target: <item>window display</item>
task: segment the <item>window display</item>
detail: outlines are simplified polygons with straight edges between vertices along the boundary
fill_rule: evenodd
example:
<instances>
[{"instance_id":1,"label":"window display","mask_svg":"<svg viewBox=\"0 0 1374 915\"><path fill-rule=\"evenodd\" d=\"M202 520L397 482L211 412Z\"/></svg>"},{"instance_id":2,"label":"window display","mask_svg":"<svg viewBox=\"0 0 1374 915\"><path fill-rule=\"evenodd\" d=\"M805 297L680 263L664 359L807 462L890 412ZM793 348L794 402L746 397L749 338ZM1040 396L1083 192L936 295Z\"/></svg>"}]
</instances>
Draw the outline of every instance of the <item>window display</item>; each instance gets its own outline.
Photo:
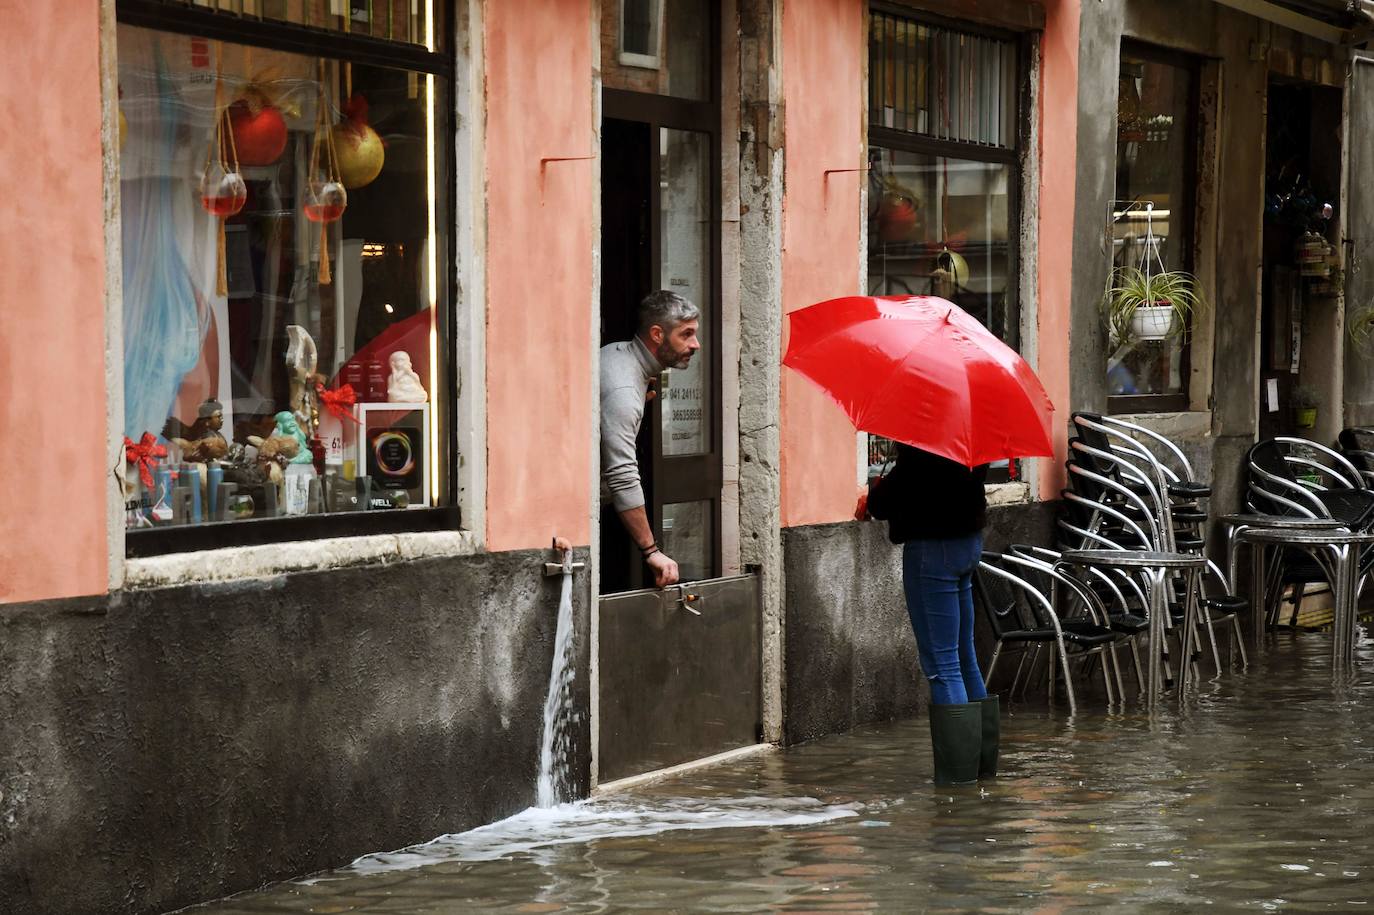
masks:
<instances>
[{"instance_id":1,"label":"window display","mask_svg":"<svg viewBox=\"0 0 1374 915\"><path fill-rule=\"evenodd\" d=\"M1110 329L1106 378L1110 396L1152 399L1114 402L1114 409L1180 409L1186 407L1189 306L1183 300L1195 294L1192 271L1192 189L1196 182L1196 64L1186 58L1131 45L1122 48L1118 94L1115 200L1111 212L1113 288L1107 293ZM1147 303L1139 308L1128 307L1136 299Z\"/></svg>"},{"instance_id":2,"label":"window display","mask_svg":"<svg viewBox=\"0 0 1374 915\"><path fill-rule=\"evenodd\" d=\"M446 504L452 481L446 479L444 310L447 298L449 205L438 177L449 173L436 112L448 110L447 81L429 73L341 59L310 56L121 24L118 32L121 198L123 258L126 523L130 530L366 510L414 509Z\"/></svg>"}]
</instances>

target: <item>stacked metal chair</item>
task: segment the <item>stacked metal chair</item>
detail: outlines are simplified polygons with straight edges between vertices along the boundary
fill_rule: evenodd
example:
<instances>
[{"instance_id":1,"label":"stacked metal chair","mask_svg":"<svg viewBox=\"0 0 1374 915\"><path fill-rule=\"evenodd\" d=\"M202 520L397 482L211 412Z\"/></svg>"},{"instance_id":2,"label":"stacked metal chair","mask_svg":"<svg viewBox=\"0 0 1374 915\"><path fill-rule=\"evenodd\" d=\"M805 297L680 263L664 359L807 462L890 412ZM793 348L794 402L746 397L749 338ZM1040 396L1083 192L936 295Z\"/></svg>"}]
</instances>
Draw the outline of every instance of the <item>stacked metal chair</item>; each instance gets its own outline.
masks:
<instances>
[{"instance_id":1,"label":"stacked metal chair","mask_svg":"<svg viewBox=\"0 0 1374 915\"><path fill-rule=\"evenodd\" d=\"M1302 438L1278 437L1256 443L1247 454L1247 507L1254 512L1310 518L1330 518L1340 521L1342 526L1354 530L1367 530L1374 526L1374 475L1358 466L1366 458L1360 445L1367 430L1346 429L1340 434L1341 451ZM1270 570L1264 586L1269 599L1266 609L1266 625L1273 625L1282 611L1283 593L1290 589L1290 607L1295 616L1307 583L1326 583L1326 574L1317 562L1300 550L1285 550ZM1360 562L1360 588L1374 565L1374 551L1365 551Z\"/></svg>"},{"instance_id":2,"label":"stacked metal chair","mask_svg":"<svg viewBox=\"0 0 1374 915\"><path fill-rule=\"evenodd\" d=\"M975 581L975 601L982 608L997 644L985 673L985 681L990 684L1005 647L1020 647L1019 662L1009 690L1012 696L1020 685L1024 693L1033 677L1043 649L1048 648L1048 693L1051 703L1054 699L1058 672L1062 672L1070 711L1076 711L1077 702L1070 665L1071 659L1098 660L1109 703L1125 695L1114 647L1121 638L1105 621L1105 609L1096 595L1076 580L1055 570L1051 565L1011 553L984 552Z\"/></svg>"},{"instance_id":3,"label":"stacked metal chair","mask_svg":"<svg viewBox=\"0 0 1374 915\"><path fill-rule=\"evenodd\" d=\"M1358 472L1366 488L1374 488L1374 429L1363 427L1347 427L1338 434L1339 451Z\"/></svg>"},{"instance_id":4,"label":"stacked metal chair","mask_svg":"<svg viewBox=\"0 0 1374 915\"><path fill-rule=\"evenodd\" d=\"M1073 414L1074 434L1070 442L1069 488L1062 493L1064 511L1059 521L1060 546L1064 549L1125 549L1206 554L1206 500L1211 494L1210 485L1195 479L1192 467L1182 450L1164 436L1131 422L1087 412ZM1247 661L1238 615L1248 606L1244 598L1235 596L1227 576L1209 559L1199 610L1215 667L1219 673L1222 666L1215 628L1225 626L1229 659ZM1143 618L1148 623L1146 603L1140 599L1143 584L1123 572L1125 606L1120 612L1124 627L1137 627ZM1172 580L1168 603L1173 609L1170 624L1180 621L1182 613L1181 581ZM1191 659L1200 646L1190 646L1183 654Z\"/></svg>"}]
</instances>

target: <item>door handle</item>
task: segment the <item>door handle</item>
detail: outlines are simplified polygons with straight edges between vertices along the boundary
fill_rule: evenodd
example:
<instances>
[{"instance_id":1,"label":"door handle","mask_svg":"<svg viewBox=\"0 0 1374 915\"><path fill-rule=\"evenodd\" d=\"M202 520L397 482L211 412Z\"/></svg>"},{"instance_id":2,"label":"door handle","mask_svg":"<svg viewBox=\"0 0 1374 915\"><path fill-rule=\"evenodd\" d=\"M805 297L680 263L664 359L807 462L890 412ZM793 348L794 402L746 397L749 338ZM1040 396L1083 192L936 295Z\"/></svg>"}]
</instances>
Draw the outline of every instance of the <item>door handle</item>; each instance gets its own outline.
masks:
<instances>
[{"instance_id":1,"label":"door handle","mask_svg":"<svg viewBox=\"0 0 1374 915\"><path fill-rule=\"evenodd\" d=\"M677 601L680 608L686 610L694 615L701 616L701 612L692 605L695 604L700 604L702 599L700 595L691 593L686 590L686 585L680 583L674 586L678 591Z\"/></svg>"}]
</instances>

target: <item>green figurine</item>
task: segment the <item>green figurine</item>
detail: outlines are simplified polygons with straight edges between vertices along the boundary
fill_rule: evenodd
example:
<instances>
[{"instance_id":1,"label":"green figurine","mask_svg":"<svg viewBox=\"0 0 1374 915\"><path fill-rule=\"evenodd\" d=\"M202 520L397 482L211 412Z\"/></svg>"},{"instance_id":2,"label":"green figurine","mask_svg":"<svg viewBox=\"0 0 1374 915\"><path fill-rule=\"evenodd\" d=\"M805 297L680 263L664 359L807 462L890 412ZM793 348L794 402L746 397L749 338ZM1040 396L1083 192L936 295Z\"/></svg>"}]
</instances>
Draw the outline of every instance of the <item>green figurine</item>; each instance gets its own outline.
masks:
<instances>
[{"instance_id":1,"label":"green figurine","mask_svg":"<svg viewBox=\"0 0 1374 915\"><path fill-rule=\"evenodd\" d=\"M281 411L275 415L274 419L276 424L275 435L280 437L293 439L299 444L299 450L294 456L290 457L288 463L293 464L309 464L313 462L313 455L308 445L307 437L301 429L295 416L289 411Z\"/></svg>"}]
</instances>

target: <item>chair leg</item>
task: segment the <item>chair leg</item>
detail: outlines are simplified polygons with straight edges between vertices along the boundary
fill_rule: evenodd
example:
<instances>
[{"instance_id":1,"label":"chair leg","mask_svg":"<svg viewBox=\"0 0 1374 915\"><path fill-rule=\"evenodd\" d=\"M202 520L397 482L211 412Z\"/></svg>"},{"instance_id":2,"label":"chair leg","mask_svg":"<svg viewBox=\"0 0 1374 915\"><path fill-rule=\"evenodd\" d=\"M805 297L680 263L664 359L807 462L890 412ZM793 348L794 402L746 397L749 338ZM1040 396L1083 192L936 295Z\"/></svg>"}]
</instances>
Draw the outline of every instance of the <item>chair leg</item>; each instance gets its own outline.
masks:
<instances>
[{"instance_id":1,"label":"chair leg","mask_svg":"<svg viewBox=\"0 0 1374 915\"><path fill-rule=\"evenodd\" d=\"M991 683L993 673L1000 658L1002 650L1002 642L999 640L996 644L984 677L984 683L985 687Z\"/></svg>"},{"instance_id":2,"label":"chair leg","mask_svg":"<svg viewBox=\"0 0 1374 915\"><path fill-rule=\"evenodd\" d=\"M1061 635L1057 640L1058 651L1065 681L1065 691L1067 695L1071 714L1076 713L1076 701L1065 646ZM1053 683L1053 663L1050 664L1051 674Z\"/></svg>"},{"instance_id":3,"label":"chair leg","mask_svg":"<svg viewBox=\"0 0 1374 915\"><path fill-rule=\"evenodd\" d=\"M1248 670L1248 658L1244 642L1243 631L1240 624L1238 615L1234 615L1231 620L1235 644L1238 650L1242 667Z\"/></svg>"},{"instance_id":4,"label":"chair leg","mask_svg":"<svg viewBox=\"0 0 1374 915\"><path fill-rule=\"evenodd\" d=\"M1124 704L1125 698L1124 684L1122 676L1120 658L1117 651L1118 643L1114 641L1110 645L1110 650L1116 683L1118 700Z\"/></svg>"},{"instance_id":5,"label":"chair leg","mask_svg":"<svg viewBox=\"0 0 1374 915\"><path fill-rule=\"evenodd\" d=\"M1134 672L1136 678L1138 690L1138 695L1144 693L1145 689L1145 681L1141 666L1138 643L1139 639L1139 634L1130 637L1128 641L1132 659Z\"/></svg>"},{"instance_id":6,"label":"chair leg","mask_svg":"<svg viewBox=\"0 0 1374 915\"><path fill-rule=\"evenodd\" d=\"M1199 608L1202 619L1206 628L1207 636L1209 641L1217 675L1220 676L1222 672L1219 652L1214 630L1214 624L1209 610L1205 607L1201 606L1199 601Z\"/></svg>"},{"instance_id":7,"label":"chair leg","mask_svg":"<svg viewBox=\"0 0 1374 915\"><path fill-rule=\"evenodd\" d=\"M1108 661L1108 657L1105 645L1100 647L1101 663L1102 675L1106 692L1107 702L1109 706L1115 702L1112 684L1110 667Z\"/></svg>"}]
</instances>

